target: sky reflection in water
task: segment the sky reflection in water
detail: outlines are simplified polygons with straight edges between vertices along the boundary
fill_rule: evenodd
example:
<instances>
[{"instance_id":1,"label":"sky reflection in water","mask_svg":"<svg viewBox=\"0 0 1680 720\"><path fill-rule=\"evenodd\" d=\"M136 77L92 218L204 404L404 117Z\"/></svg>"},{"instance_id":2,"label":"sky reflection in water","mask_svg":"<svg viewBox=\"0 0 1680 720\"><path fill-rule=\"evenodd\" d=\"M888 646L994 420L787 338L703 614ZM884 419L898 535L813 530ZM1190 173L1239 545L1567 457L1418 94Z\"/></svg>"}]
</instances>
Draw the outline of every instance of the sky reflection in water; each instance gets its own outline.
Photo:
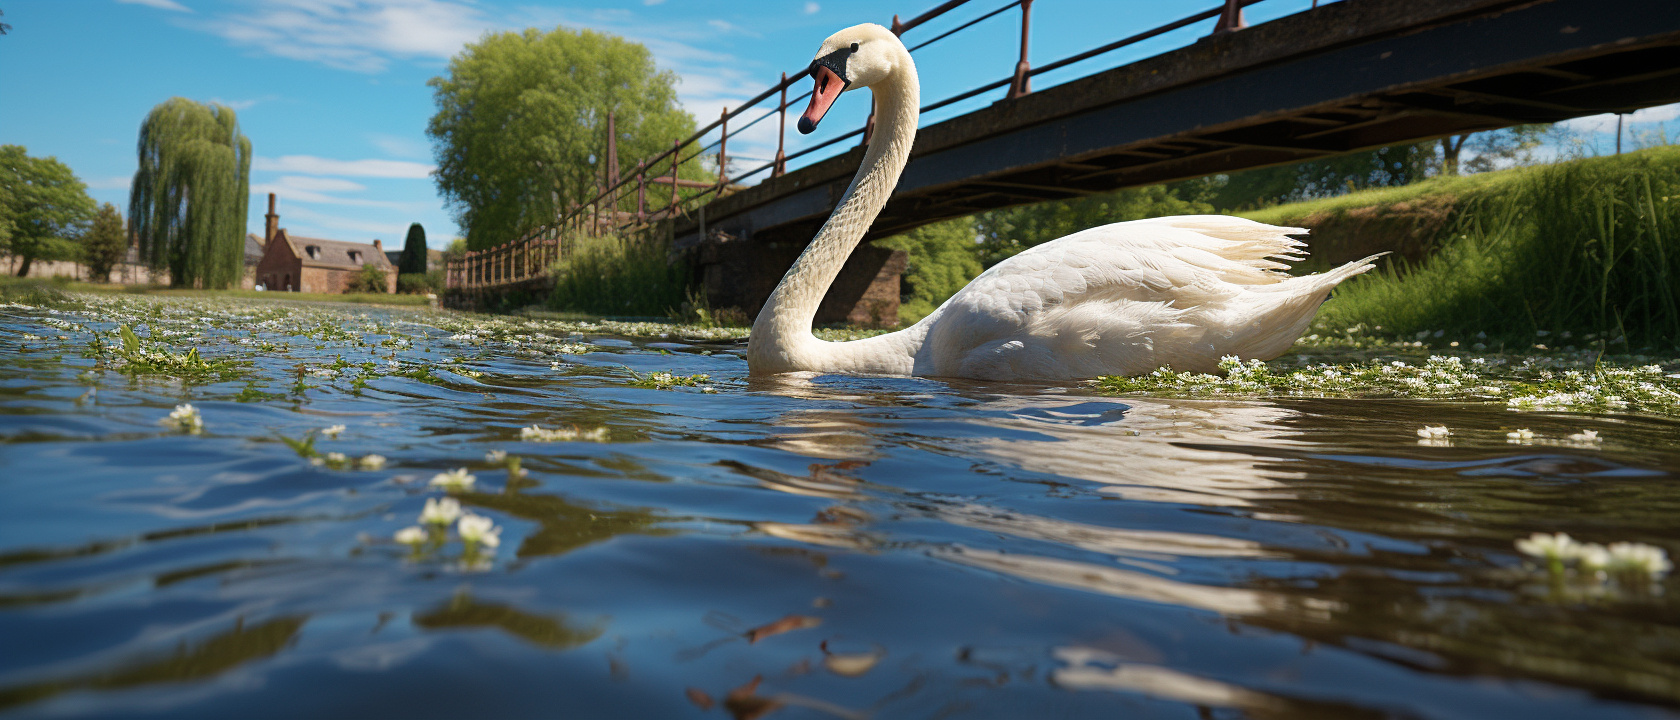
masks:
<instances>
[{"instance_id":1,"label":"sky reflection in water","mask_svg":"<svg viewBox=\"0 0 1680 720\"><path fill-rule=\"evenodd\" d=\"M1650 588L1558 582L1523 564L1510 542L1538 530L1678 546L1680 426L1651 418L1515 415L1500 407L1439 402L1315 400L1256 402L1100 398L1080 386L1024 386L836 376L748 379L732 345L545 335L512 346L507 335L463 338L463 318L392 310L222 306L206 324L182 301L132 299L58 316L19 306L0 310L0 492L0 711L23 715L222 717L388 716L807 717L1654 717L1680 709L1680 618L1673 580ZM252 376L202 385L95 370L76 350L120 320L179 335L211 356L253 358ZM414 551L389 539L420 513L432 474L464 465L479 478L460 502L506 529L495 555L463 559L458 543ZM314 467L278 440L339 423L348 429L317 450L390 458L378 472ZM711 374L717 394L632 388L623 368ZM1503 432L1518 425L1556 436L1592 427L1607 439L1602 448L1510 447ZM520 442L519 427L606 426L608 442ZM203 435L175 433L157 422L182 401L203 411ZM1425 423L1453 427L1453 447L1420 447L1414 430ZM337 359L380 364L355 393L352 368L317 375ZM522 458L522 480L483 459L494 448ZM591 342L591 353L556 355L551 342ZM247 380L277 398L237 403ZM289 393L302 362L310 389ZM425 365L437 383L400 376Z\"/></svg>"}]
</instances>

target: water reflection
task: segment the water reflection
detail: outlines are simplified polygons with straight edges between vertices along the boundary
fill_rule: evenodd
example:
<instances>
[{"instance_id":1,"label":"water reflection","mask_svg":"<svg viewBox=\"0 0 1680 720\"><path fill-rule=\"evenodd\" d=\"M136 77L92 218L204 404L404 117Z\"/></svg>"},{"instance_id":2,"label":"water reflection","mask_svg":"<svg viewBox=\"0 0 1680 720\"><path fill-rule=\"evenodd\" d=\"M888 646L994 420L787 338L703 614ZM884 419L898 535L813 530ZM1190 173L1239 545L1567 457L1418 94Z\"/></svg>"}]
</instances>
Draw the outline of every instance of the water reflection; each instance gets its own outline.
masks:
<instances>
[{"instance_id":1,"label":"water reflection","mask_svg":"<svg viewBox=\"0 0 1680 720\"><path fill-rule=\"evenodd\" d=\"M550 356L508 320L463 341L454 316L392 318L362 311L321 314L301 329L246 328L287 313L249 314L206 332L198 315L135 313L124 322L234 353L243 333L273 344L253 359L258 387L287 390L299 364L429 362L446 381L384 375L359 388L314 374L316 386L275 401L240 401L244 383L100 382L97 402L75 403L87 386L78 355L0 364L6 503L0 503L0 708L45 715L125 715L139 698L184 717L319 716L322 708L375 708L388 715L521 717L555 712L628 717L1452 717L1493 711L1515 717L1654 717L1680 706L1680 607L1675 582L1623 587L1555 579L1514 554L1511 539L1557 529L1594 542L1631 540L1680 549L1679 426L1632 417L1512 416L1500 407L1402 401L1207 401L1093 397L1086 388L827 376L745 378L740 358L584 334L592 353ZM499 554L414 553L390 539L433 496L424 479L463 464L481 475L477 490L455 496L505 529ZM274 441L333 423L350 427L321 450L391 458L388 471L315 468ZM619 366L713 375L721 394L630 388ZM1591 426L1610 440L1596 448L1506 446L1503 432L1513 421L1557 437ZM519 442L519 426L607 425L609 443ZM46 313L0 308L0 327L87 342ZM206 434L170 434L155 421L186 400L205 410ZM527 475L512 478L481 460L493 448L521 457ZM1417 446L1420 424L1452 426L1451 447ZM413 348L381 344L401 334Z\"/></svg>"}]
</instances>

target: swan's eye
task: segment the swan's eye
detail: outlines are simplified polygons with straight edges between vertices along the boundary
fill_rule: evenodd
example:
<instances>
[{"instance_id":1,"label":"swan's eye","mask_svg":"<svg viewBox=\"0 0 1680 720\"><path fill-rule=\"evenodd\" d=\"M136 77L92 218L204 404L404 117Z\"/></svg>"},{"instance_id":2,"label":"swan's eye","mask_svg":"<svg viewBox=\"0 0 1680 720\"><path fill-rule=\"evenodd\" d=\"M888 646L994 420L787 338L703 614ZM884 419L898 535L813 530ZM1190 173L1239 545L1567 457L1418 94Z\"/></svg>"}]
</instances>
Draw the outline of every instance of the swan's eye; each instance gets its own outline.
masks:
<instances>
[{"instance_id":1,"label":"swan's eye","mask_svg":"<svg viewBox=\"0 0 1680 720\"><path fill-rule=\"evenodd\" d=\"M856 52L859 48L859 42L853 42L850 47L851 52Z\"/></svg>"}]
</instances>

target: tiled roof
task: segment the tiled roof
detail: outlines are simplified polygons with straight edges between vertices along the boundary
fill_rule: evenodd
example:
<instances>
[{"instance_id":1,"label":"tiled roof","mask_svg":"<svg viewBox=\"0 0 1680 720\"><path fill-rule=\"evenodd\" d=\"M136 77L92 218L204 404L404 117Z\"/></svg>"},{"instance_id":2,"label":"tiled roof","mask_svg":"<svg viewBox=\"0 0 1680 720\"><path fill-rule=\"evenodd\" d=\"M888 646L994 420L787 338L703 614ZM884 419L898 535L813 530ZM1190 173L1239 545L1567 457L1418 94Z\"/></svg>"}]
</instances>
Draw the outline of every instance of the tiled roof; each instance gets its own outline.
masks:
<instances>
[{"instance_id":1,"label":"tiled roof","mask_svg":"<svg viewBox=\"0 0 1680 720\"><path fill-rule=\"evenodd\" d=\"M261 259L264 253L265 245L261 237L254 234L247 234L245 239L244 256L244 261L245 265L250 266L257 264Z\"/></svg>"},{"instance_id":2,"label":"tiled roof","mask_svg":"<svg viewBox=\"0 0 1680 720\"><path fill-rule=\"evenodd\" d=\"M289 235L283 229L281 233L287 240L304 266L321 267L358 268L365 264L392 267L383 252L370 244ZM312 247L317 251L310 253Z\"/></svg>"}]
</instances>

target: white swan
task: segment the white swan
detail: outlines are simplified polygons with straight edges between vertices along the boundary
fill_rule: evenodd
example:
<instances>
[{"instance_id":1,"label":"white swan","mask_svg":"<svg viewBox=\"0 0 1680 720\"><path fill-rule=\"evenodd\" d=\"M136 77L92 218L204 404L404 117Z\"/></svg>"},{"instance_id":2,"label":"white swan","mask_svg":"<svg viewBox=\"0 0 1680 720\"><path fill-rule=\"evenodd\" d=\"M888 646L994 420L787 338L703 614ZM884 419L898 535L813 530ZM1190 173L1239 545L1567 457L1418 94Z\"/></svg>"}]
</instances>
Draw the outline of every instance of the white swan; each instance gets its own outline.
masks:
<instances>
[{"instance_id":1,"label":"white swan","mask_svg":"<svg viewBox=\"0 0 1680 720\"><path fill-rule=\"evenodd\" d=\"M832 215L770 296L752 328L746 359L754 375L802 371L954 377L996 380L1055 380L1146 373L1166 364L1179 371L1214 371L1221 356L1270 359L1286 351L1309 323L1319 305L1340 281L1369 270L1371 257L1324 273L1294 278L1280 272L1303 255L1303 243L1287 236L1306 232L1227 216L1178 216L1112 224L1082 231L1032 248L988 269L927 317L907 329L863 340L836 343L819 340L812 333L812 322L821 299L891 194L910 152L919 116L919 80L909 52L888 29L865 23L836 33L823 43L811 67L816 89L798 127L809 134L843 90L868 86L875 95L876 128L859 170Z\"/></svg>"}]
</instances>

